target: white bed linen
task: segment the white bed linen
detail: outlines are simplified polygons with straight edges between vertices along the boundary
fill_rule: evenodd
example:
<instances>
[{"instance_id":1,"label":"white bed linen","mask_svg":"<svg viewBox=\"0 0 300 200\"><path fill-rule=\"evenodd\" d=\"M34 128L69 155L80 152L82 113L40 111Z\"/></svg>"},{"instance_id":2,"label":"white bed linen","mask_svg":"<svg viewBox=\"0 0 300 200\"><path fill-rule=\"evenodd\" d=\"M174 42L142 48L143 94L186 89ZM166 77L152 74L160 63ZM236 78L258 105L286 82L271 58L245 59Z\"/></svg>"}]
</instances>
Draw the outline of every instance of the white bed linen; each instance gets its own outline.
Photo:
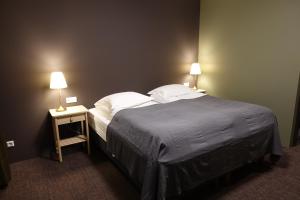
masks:
<instances>
[{"instance_id":1,"label":"white bed linen","mask_svg":"<svg viewBox=\"0 0 300 200\"><path fill-rule=\"evenodd\" d=\"M203 93L193 92L191 92L191 93L180 95L181 96L165 97L160 95L154 94L150 96L153 97L154 100L160 103L169 103L175 101L177 101L183 99L192 99L201 97L207 95Z\"/></svg>"},{"instance_id":2,"label":"white bed linen","mask_svg":"<svg viewBox=\"0 0 300 200\"><path fill-rule=\"evenodd\" d=\"M109 117L104 113L103 113L95 108L91 108L93 109L89 109L88 118L89 118L88 120L89 124L95 131L105 142L107 141L106 136L106 132L108 124L110 123L113 116ZM145 103L138 106L132 108L134 108L143 107L153 105L158 103L159 102L151 101L146 103Z\"/></svg>"},{"instance_id":3,"label":"white bed linen","mask_svg":"<svg viewBox=\"0 0 300 200\"><path fill-rule=\"evenodd\" d=\"M106 131L107 127L111 120L109 119L95 108L91 108L93 109L89 109L88 118L89 118L88 120L89 124L102 139L106 142Z\"/></svg>"}]
</instances>

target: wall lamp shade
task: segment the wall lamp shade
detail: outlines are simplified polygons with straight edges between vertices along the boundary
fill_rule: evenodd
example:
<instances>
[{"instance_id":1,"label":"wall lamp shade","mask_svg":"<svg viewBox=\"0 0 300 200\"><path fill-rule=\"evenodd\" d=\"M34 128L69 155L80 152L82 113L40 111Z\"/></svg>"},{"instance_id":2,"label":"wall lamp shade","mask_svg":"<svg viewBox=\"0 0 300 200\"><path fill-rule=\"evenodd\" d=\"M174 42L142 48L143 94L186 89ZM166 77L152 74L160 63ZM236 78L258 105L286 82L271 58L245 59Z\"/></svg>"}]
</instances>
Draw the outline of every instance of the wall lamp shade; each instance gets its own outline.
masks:
<instances>
[{"instance_id":1,"label":"wall lamp shade","mask_svg":"<svg viewBox=\"0 0 300 200\"><path fill-rule=\"evenodd\" d=\"M67 88L67 84L63 73L61 72L52 72L51 75L50 84L50 88L53 89L60 89Z\"/></svg>"},{"instance_id":2,"label":"wall lamp shade","mask_svg":"<svg viewBox=\"0 0 300 200\"><path fill-rule=\"evenodd\" d=\"M201 74L201 70L200 65L199 63L193 63L191 66L190 75L200 75Z\"/></svg>"},{"instance_id":3,"label":"wall lamp shade","mask_svg":"<svg viewBox=\"0 0 300 200\"><path fill-rule=\"evenodd\" d=\"M57 112L61 112L66 110L67 109L62 106L61 95L61 89L66 88L67 88L67 84L63 73L61 72L53 72L51 73L50 84L50 89L58 89L59 91L59 106L56 110Z\"/></svg>"}]
</instances>

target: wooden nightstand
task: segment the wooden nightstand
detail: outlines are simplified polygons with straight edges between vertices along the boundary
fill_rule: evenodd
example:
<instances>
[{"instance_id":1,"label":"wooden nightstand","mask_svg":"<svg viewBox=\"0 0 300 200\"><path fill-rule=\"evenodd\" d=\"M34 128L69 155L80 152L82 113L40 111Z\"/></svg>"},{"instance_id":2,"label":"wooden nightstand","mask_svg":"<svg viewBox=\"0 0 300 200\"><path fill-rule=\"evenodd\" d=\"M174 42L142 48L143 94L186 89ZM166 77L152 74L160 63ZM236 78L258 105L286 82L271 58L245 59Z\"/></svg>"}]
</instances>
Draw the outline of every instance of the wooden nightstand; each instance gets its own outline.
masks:
<instances>
[{"instance_id":1,"label":"wooden nightstand","mask_svg":"<svg viewBox=\"0 0 300 200\"><path fill-rule=\"evenodd\" d=\"M199 93L203 93L206 94L206 90L202 89L195 89L195 91Z\"/></svg>"},{"instance_id":2,"label":"wooden nightstand","mask_svg":"<svg viewBox=\"0 0 300 200\"><path fill-rule=\"evenodd\" d=\"M50 109L49 111L52 117L52 121L54 137L55 141L56 148L56 152L57 152L59 157L59 161L62 162L62 158L61 147L62 147L74 144L86 142L87 144L87 150L88 154L90 153L89 134L88 122L88 118L87 115L88 111L84 106L80 105L78 106L67 107L67 110L62 112L57 112L56 109ZM59 129L59 125L74 123L75 122L81 122L81 132L78 136L71 137L64 139L60 139Z\"/></svg>"}]
</instances>

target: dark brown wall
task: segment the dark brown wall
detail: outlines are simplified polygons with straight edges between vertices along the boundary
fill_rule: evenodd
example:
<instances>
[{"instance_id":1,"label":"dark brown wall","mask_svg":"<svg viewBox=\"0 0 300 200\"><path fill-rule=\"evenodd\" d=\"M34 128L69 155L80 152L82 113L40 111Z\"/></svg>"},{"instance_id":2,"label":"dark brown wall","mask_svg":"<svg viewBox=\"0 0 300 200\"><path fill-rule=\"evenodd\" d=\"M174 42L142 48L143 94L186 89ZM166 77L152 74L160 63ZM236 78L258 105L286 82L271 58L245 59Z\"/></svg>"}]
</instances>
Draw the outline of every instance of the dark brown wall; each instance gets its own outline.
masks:
<instances>
[{"instance_id":1,"label":"dark brown wall","mask_svg":"<svg viewBox=\"0 0 300 200\"><path fill-rule=\"evenodd\" d=\"M19 1L7 0L0 3L0 61L1 121L1 129L7 139L15 140L16 147L10 150L10 157L12 161L22 160L39 155L48 156L52 145L52 133L47 109L57 106L57 93L49 89L49 76L51 71L60 70L64 72L69 86L63 93L70 96L77 96L80 104L91 107L96 100L110 93L129 90L144 92L162 84L181 81L187 65L197 59L199 20L199 0L180 0L116 1L112 0L84 1L75 0L47 1Z\"/></svg>"}]
</instances>

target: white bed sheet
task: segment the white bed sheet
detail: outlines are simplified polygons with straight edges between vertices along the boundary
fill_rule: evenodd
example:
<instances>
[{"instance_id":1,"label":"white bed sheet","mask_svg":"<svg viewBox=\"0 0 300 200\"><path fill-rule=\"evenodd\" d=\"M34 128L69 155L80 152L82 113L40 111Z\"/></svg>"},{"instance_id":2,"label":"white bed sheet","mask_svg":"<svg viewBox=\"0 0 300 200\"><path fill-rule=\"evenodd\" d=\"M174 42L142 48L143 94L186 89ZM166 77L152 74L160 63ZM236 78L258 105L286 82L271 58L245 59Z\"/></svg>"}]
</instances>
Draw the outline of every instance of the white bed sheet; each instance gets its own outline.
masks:
<instances>
[{"instance_id":1,"label":"white bed sheet","mask_svg":"<svg viewBox=\"0 0 300 200\"><path fill-rule=\"evenodd\" d=\"M154 100L160 103L169 103L171 102L180 100L185 99L192 99L201 97L206 95L207 94L196 92L194 92L186 94L183 95L170 97L166 97L159 95L154 94L150 96L154 98Z\"/></svg>"},{"instance_id":2,"label":"white bed sheet","mask_svg":"<svg viewBox=\"0 0 300 200\"><path fill-rule=\"evenodd\" d=\"M89 124L94 130L105 142L107 141L106 137L106 133L107 127L111 121L111 118L108 118L105 114L100 112L100 111L95 108L91 108L90 110L89 108L88 119ZM142 107L153 105L159 103L155 101L151 101L146 103L145 103L135 107L133 108Z\"/></svg>"},{"instance_id":3,"label":"white bed sheet","mask_svg":"<svg viewBox=\"0 0 300 200\"><path fill-rule=\"evenodd\" d=\"M100 137L106 142L106 131L107 127L111 120L106 117L105 116L105 115L100 112L95 109L97 108L91 108L93 109L89 109L88 118L89 118L88 120L89 124Z\"/></svg>"}]
</instances>

